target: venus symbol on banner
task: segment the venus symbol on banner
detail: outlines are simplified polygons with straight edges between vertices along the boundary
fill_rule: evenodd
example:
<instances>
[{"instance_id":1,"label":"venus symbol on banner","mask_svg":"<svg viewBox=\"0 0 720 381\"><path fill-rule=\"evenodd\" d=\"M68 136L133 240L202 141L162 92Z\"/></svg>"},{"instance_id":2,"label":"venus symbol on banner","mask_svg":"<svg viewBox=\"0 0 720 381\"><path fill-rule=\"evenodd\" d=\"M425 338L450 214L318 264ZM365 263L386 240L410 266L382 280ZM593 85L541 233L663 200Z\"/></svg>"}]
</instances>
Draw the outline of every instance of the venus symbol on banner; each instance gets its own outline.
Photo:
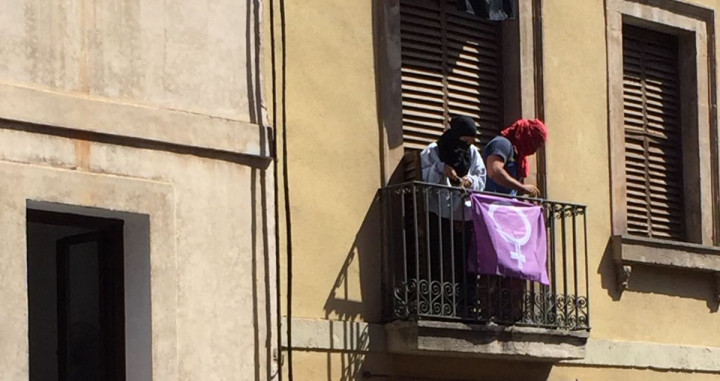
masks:
<instances>
[{"instance_id":1,"label":"venus symbol on banner","mask_svg":"<svg viewBox=\"0 0 720 381\"><path fill-rule=\"evenodd\" d=\"M522 212L521 208L501 202L493 202L488 210L488 215L493 222L498 232L505 241L515 246L515 250L510 252L511 259L517 260L519 269L523 271L523 263L527 261L520 248L529 241L532 232L530 223L527 217ZM511 233L503 231L501 224L496 221L495 216L495 211L501 208L505 208L510 210L520 216L524 226L525 233L521 238L517 238Z\"/></svg>"}]
</instances>

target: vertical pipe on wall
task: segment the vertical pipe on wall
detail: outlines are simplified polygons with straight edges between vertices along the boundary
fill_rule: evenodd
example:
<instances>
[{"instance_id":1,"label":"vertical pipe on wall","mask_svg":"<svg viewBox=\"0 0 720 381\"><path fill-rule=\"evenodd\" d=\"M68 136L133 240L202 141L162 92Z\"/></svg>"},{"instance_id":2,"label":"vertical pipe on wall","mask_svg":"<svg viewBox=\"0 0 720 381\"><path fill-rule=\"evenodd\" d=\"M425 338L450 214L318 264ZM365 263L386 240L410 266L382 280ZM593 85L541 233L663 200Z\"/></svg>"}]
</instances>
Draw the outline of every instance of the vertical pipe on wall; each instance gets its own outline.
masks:
<instances>
[{"instance_id":1,"label":"vertical pipe on wall","mask_svg":"<svg viewBox=\"0 0 720 381\"><path fill-rule=\"evenodd\" d=\"M269 0L270 34L271 60L271 78L272 100L272 122L273 134L271 138L271 154L274 158L273 162L274 184L274 217L277 225L279 221L279 192L278 169L277 144L277 105L276 78L277 68L276 61L275 20L275 9L273 0ZM277 304L276 308L278 337L277 335L278 380L282 381L282 321L281 293L282 281L281 283L280 249L280 230L276 225L275 234L276 266L275 270L276 282L276 296Z\"/></svg>"},{"instance_id":2,"label":"vertical pipe on wall","mask_svg":"<svg viewBox=\"0 0 720 381\"><path fill-rule=\"evenodd\" d=\"M285 7L284 0L279 0L280 26L281 39L280 44L280 73L281 77L280 90L280 107L282 115L280 126L280 134L278 134L278 80L277 75L278 67L276 35L275 4L274 0L270 0L269 13L270 19L272 82L272 94L273 98L272 107L273 114L272 121L275 131L272 141L272 153L274 157L275 189L275 219L279 222L279 203L280 183L278 173L279 156L278 151L278 135L282 136L282 179L285 219L285 229L287 264L286 263L287 287L286 302L287 306L286 325L288 379L293 381L292 344L292 328L291 324L292 308L292 236L288 176L286 105L286 47L285 24ZM281 292L282 286L279 260L276 267L277 297L278 332L282 332L282 321ZM280 229L276 229L276 251L280 252L281 234ZM278 348L282 349L282 334L278 334ZM282 380L282 361L278 373L278 379Z\"/></svg>"},{"instance_id":3,"label":"vertical pipe on wall","mask_svg":"<svg viewBox=\"0 0 720 381\"><path fill-rule=\"evenodd\" d=\"M285 4L284 0L279 0L280 16L281 48L281 78L282 84L281 88L282 128L282 143L284 207L286 223L287 273L287 336L288 358L288 380L293 381L292 336L292 263L292 236L291 219L288 162L287 137L287 129L286 72L286 21Z\"/></svg>"}]
</instances>

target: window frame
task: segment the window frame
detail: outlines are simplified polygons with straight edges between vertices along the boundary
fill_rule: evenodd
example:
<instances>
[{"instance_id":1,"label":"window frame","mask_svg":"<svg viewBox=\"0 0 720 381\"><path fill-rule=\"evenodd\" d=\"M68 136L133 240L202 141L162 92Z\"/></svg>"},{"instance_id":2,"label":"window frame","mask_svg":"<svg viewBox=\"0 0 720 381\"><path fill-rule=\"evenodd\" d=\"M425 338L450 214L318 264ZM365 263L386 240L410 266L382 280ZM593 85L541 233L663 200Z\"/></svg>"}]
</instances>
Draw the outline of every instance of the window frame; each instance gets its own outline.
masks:
<instances>
[{"instance_id":1,"label":"window frame","mask_svg":"<svg viewBox=\"0 0 720 381\"><path fill-rule=\"evenodd\" d=\"M626 266L639 263L716 272L720 265L720 258L712 260L713 264L708 264L705 257L706 251L718 244L719 228L717 221L719 204L718 146L714 14L713 10L673 0L607 0L606 5L606 24L608 79L608 120L612 230L612 245L614 257L618 264ZM624 24L678 36L681 103L683 165L686 238L683 242L627 235L627 221L623 100L623 39L622 30ZM625 268L619 280L625 288L630 268ZM683 260L678 260L679 253L688 254Z\"/></svg>"}]
</instances>

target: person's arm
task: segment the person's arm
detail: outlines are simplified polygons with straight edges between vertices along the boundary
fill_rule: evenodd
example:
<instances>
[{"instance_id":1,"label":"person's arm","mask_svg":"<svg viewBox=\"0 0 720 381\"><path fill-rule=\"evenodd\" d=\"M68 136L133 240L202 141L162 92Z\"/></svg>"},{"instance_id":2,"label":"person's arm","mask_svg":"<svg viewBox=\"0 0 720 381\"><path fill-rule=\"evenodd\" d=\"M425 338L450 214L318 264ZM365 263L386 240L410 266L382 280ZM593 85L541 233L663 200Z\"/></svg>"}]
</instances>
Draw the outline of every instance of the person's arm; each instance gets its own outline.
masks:
<instances>
[{"instance_id":1,"label":"person's arm","mask_svg":"<svg viewBox=\"0 0 720 381\"><path fill-rule=\"evenodd\" d=\"M445 164L440 160L438 152L437 146L433 143L422 151L420 154L420 161L423 181L430 183L444 184L445 180L443 177Z\"/></svg>"},{"instance_id":2,"label":"person's arm","mask_svg":"<svg viewBox=\"0 0 720 381\"><path fill-rule=\"evenodd\" d=\"M442 162L439 157L438 147L434 142L420 153L422 176L424 182L435 183L446 185L446 178L452 181L459 181L460 179L452 167Z\"/></svg>"},{"instance_id":3,"label":"person's arm","mask_svg":"<svg viewBox=\"0 0 720 381\"><path fill-rule=\"evenodd\" d=\"M531 184L523 184L509 174L504 168L505 163L502 157L498 155L490 155L487 159L487 173L490 178L498 184L506 188L512 189L522 193L527 194L533 197L539 197L540 193L538 188Z\"/></svg>"},{"instance_id":4,"label":"person's arm","mask_svg":"<svg viewBox=\"0 0 720 381\"><path fill-rule=\"evenodd\" d=\"M462 180L463 187L468 188L474 191L481 191L485 188L486 178L486 169L478 150L473 147L471 155L472 162L467 175Z\"/></svg>"}]
</instances>

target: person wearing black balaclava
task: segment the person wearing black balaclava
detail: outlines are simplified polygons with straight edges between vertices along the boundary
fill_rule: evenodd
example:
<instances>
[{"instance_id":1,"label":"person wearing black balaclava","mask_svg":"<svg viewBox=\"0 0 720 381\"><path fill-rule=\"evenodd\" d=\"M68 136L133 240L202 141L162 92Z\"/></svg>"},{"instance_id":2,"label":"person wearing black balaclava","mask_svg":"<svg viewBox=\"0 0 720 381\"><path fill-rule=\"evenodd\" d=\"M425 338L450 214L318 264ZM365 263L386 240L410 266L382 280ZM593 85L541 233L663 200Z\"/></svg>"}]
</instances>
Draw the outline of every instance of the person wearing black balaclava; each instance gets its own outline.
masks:
<instances>
[{"instance_id":1,"label":"person wearing black balaclava","mask_svg":"<svg viewBox=\"0 0 720 381\"><path fill-rule=\"evenodd\" d=\"M474 121L470 118L466 116L459 116L453 118L450 123L450 129L444 132L437 142L438 152L440 160L446 165L443 168L443 174L453 183L459 183L465 188L470 188L474 179L468 176L468 173L472 164L472 145L475 141L475 137L477 133L477 128Z\"/></svg>"},{"instance_id":2,"label":"person wearing black balaclava","mask_svg":"<svg viewBox=\"0 0 720 381\"><path fill-rule=\"evenodd\" d=\"M486 170L481 156L478 150L474 145L477 133L477 126L473 119L467 116L456 116L451 119L450 126L436 142L431 144L420 153L423 181L450 186L458 186L475 191L483 191L486 180ZM471 220L471 215L468 207L464 212L458 209L458 205L453 205L453 220ZM440 215L445 218L450 218L450 208L443 207L438 210Z\"/></svg>"},{"instance_id":3,"label":"person wearing black balaclava","mask_svg":"<svg viewBox=\"0 0 720 381\"><path fill-rule=\"evenodd\" d=\"M450 126L436 142L432 143L420 153L423 182L442 185L442 187L429 187L426 192L419 193L423 198L417 202L427 208L427 229L430 259L421 256L420 272L417 277L435 282L439 280L443 283L454 283L459 286L463 279L470 280L472 275L467 275L465 259L473 235L472 224L472 212L469 198L465 191L483 191L486 181L486 170L480 152L474 145L477 133L477 126L473 119L467 116L456 116L451 119ZM448 298L446 305L442 306L443 310L449 308L452 301ZM460 293L470 295L468 289Z\"/></svg>"}]
</instances>

